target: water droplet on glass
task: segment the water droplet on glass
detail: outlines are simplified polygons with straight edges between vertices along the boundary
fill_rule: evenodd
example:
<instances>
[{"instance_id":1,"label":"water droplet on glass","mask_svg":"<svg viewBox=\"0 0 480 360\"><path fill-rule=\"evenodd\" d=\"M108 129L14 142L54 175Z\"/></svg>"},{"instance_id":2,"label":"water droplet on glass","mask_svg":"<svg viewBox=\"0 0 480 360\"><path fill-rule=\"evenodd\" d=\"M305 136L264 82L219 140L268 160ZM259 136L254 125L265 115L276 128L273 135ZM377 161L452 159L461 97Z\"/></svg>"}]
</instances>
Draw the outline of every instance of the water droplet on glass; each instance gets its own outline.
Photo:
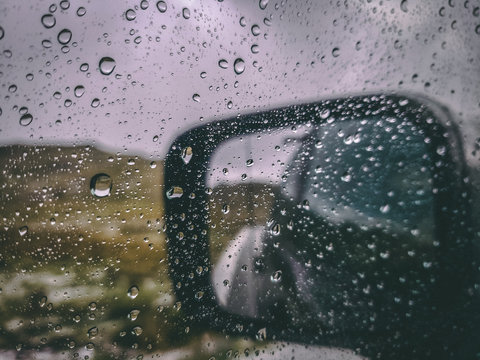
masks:
<instances>
[{"instance_id":1,"label":"water droplet on glass","mask_svg":"<svg viewBox=\"0 0 480 360\"><path fill-rule=\"evenodd\" d=\"M246 166L249 167L253 166L254 162L254 160L252 159L248 159L246 162Z\"/></svg>"},{"instance_id":2,"label":"water droplet on glass","mask_svg":"<svg viewBox=\"0 0 480 360\"><path fill-rule=\"evenodd\" d=\"M271 276L271 281L274 283L279 283L281 281L282 275L282 271L280 270L276 270Z\"/></svg>"},{"instance_id":3,"label":"water droplet on glass","mask_svg":"<svg viewBox=\"0 0 480 360\"><path fill-rule=\"evenodd\" d=\"M408 0L402 0L400 4L400 7L403 12L408 12Z\"/></svg>"},{"instance_id":4,"label":"water droplet on glass","mask_svg":"<svg viewBox=\"0 0 480 360\"><path fill-rule=\"evenodd\" d=\"M333 48L332 52L332 56L334 57L338 57L339 55L339 48L335 47L336 48Z\"/></svg>"},{"instance_id":5,"label":"water droplet on glass","mask_svg":"<svg viewBox=\"0 0 480 360\"><path fill-rule=\"evenodd\" d=\"M51 14L46 14L42 16L41 21L44 27L48 29L54 27L56 23L56 21L55 17Z\"/></svg>"},{"instance_id":6,"label":"water droplet on glass","mask_svg":"<svg viewBox=\"0 0 480 360\"><path fill-rule=\"evenodd\" d=\"M272 235L276 236L280 235L281 229L281 228L280 224L276 223L275 223L270 227L269 231Z\"/></svg>"},{"instance_id":7,"label":"water droplet on glass","mask_svg":"<svg viewBox=\"0 0 480 360\"><path fill-rule=\"evenodd\" d=\"M51 41L47 39L43 40L42 41L42 46L45 48L50 48L52 45Z\"/></svg>"},{"instance_id":8,"label":"water droplet on glass","mask_svg":"<svg viewBox=\"0 0 480 360\"><path fill-rule=\"evenodd\" d=\"M350 182L352 178L352 176L346 172L341 176L341 180L344 182Z\"/></svg>"},{"instance_id":9,"label":"water droplet on glass","mask_svg":"<svg viewBox=\"0 0 480 360\"><path fill-rule=\"evenodd\" d=\"M137 318L140 312L141 311L137 309L133 309L133 311L132 309L128 315L128 317L131 321L135 321Z\"/></svg>"},{"instance_id":10,"label":"water droplet on glass","mask_svg":"<svg viewBox=\"0 0 480 360\"><path fill-rule=\"evenodd\" d=\"M95 346L93 343L87 343L85 346L86 350L90 351L94 350Z\"/></svg>"},{"instance_id":11,"label":"water droplet on glass","mask_svg":"<svg viewBox=\"0 0 480 360\"><path fill-rule=\"evenodd\" d=\"M265 10L265 9L267 6L269 2L269 0L259 0L259 6L261 10Z\"/></svg>"},{"instance_id":12,"label":"water droplet on glass","mask_svg":"<svg viewBox=\"0 0 480 360\"><path fill-rule=\"evenodd\" d=\"M192 95L192 97L193 101L198 102L200 102L200 95L196 93Z\"/></svg>"},{"instance_id":13,"label":"water droplet on glass","mask_svg":"<svg viewBox=\"0 0 480 360\"><path fill-rule=\"evenodd\" d=\"M88 333L88 337L91 339L95 338L98 334L98 329L97 327L93 327L89 329L87 333Z\"/></svg>"},{"instance_id":14,"label":"water droplet on glass","mask_svg":"<svg viewBox=\"0 0 480 360\"><path fill-rule=\"evenodd\" d=\"M190 17L190 10L187 8L183 8L182 10L182 14L184 18L185 19L189 19Z\"/></svg>"},{"instance_id":15,"label":"water droplet on glass","mask_svg":"<svg viewBox=\"0 0 480 360\"><path fill-rule=\"evenodd\" d=\"M100 198L104 197L109 196L112 189L112 180L109 175L108 175L104 173L98 173L91 178L90 185L90 190L92 194L93 195Z\"/></svg>"},{"instance_id":16,"label":"water droplet on glass","mask_svg":"<svg viewBox=\"0 0 480 360\"><path fill-rule=\"evenodd\" d=\"M94 98L91 103L91 107L93 108L97 108L99 106L100 102L101 101L97 98Z\"/></svg>"},{"instance_id":17,"label":"water droplet on glass","mask_svg":"<svg viewBox=\"0 0 480 360\"><path fill-rule=\"evenodd\" d=\"M72 36L72 32L68 29L64 29L60 31L57 36L57 39L60 44L64 45L68 44L71 40Z\"/></svg>"},{"instance_id":18,"label":"water droplet on glass","mask_svg":"<svg viewBox=\"0 0 480 360\"><path fill-rule=\"evenodd\" d=\"M90 304L89 302L88 309L91 311L95 311L97 307L97 303L95 302L91 302Z\"/></svg>"},{"instance_id":19,"label":"water droplet on glass","mask_svg":"<svg viewBox=\"0 0 480 360\"><path fill-rule=\"evenodd\" d=\"M387 203L386 205L384 205L380 207L380 211L385 214L389 212L390 211L390 207Z\"/></svg>"},{"instance_id":20,"label":"water droplet on glass","mask_svg":"<svg viewBox=\"0 0 480 360\"><path fill-rule=\"evenodd\" d=\"M245 63L242 58L237 58L234 62L234 70L237 75L241 74L244 72L245 68Z\"/></svg>"},{"instance_id":21,"label":"water droplet on glass","mask_svg":"<svg viewBox=\"0 0 480 360\"><path fill-rule=\"evenodd\" d=\"M330 111L329 109L325 109L320 112L320 118L323 119L327 119L330 115Z\"/></svg>"},{"instance_id":22,"label":"water droplet on glass","mask_svg":"<svg viewBox=\"0 0 480 360\"><path fill-rule=\"evenodd\" d=\"M177 186L173 186L167 191L166 195L168 199L181 198L183 194L183 190L181 187Z\"/></svg>"},{"instance_id":23,"label":"water droplet on glass","mask_svg":"<svg viewBox=\"0 0 480 360\"><path fill-rule=\"evenodd\" d=\"M60 5L61 9L66 10L70 7L70 2L67 0L62 0L60 3Z\"/></svg>"},{"instance_id":24,"label":"water droplet on glass","mask_svg":"<svg viewBox=\"0 0 480 360\"><path fill-rule=\"evenodd\" d=\"M139 336L143 333L143 329L139 326L135 326L132 330L132 334L137 335L135 336Z\"/></svg>"},{"instance_id":25,"label":"water droplet on glass","mask_svg":"<svg viewBox=\"0 0 480 360\"><path fill-rule=\"evenodd\" d=\"M136 12L132 9L128 9L125 14L125 16L128 21L132 21L135 20L136 16Z\"/></svg>"},{"instance_id":26,"label":"water droplet on glass","mask_svg":"<svg viewBox=\"0 0 480 360\"><path fill-rule=\"evenodd\" d=\"M134 299L138 296L139 292L139 289L135 284L128 289L127 295L132 299Z\"/></svg>"},{"instance_id":27,"label":"water droplet on glass","mask_svg":"<svg viewBox=\"0 0 480 360\"><path fill-rule=\"evenodd\" d=\"M259 46L257 44L253 44L251 47L251 51L253 54L257 54L259 51Z\"/></svg>"},{"instance_id":28,"label":"water droplet on glass","mask_svg":"<svg viewBox=\"0 0 480 360\"><path fill-rule=\"evenodd\" d=\"M224 214L228 214L230 210L230 206L228 204L224 204L222 208L223 215Z\"/></svg>"},{"instance_id":29,"label":"water droplet on glass","mask_svg":"<svg viewBox=\"0 0 480 360\"><path fill-rule=\"evenodd\" d=\"M81 17L85 15L86 13L86 9L83 7L79 7L77 10L77 16Z\"/></svg>"},{"instance_id":30,"label":"water droplet on glass","mask_svg":"<svg viewBox=\"0 0 480 360\"><path fill-rule=\"evenodd\" d=\"M183 147L181 154L182 159L185 164L188 164L190 161L193 155L193 151L191 147L189 146L184 148Z\"/></svg>"},{"instance_id":31,"label":"water droplet on glass","mask_svg":"<svg viewBox=\"0 0 480 360\"><path fill-rule=\"evenodd\" d=\"M149 2L146 0L142 0L140 4L140 8L143 10L146 10L149 6Z\"/></svg>"},{"instance_id":32,"label":"water droplet on glass","mask_svg":"<svg viewBox=\"0 0 480 360\"><path fill-rule=\"evenodd\" d=\"M222 59L218 61L218 63L219 67L223 69L227 69L228 67L228 61L224 59Z\"/></svg>"},{"instance_id":33,"label":"water droplet on glass","mask_svg":"<svg viewBox=\"0 0 480 360\"><path fill-rule=\"evenodd\" d=\"M84 86L80 85L79 85L75 87L74 91L74 95L79 98L84 94L85 90Z\"/></svg>"},{"instance_id":34,"label":"water droplet on glass","mask_svg":"<svg viewBox=\"0 0 480 360\"><path fill-rule=\"evenodd\" d=\"M246 21L245 17L241 17L239 21L239 24L243 27L247 26L246 25Z\"/></svg>"},{"instance_id":35,"label":"water droplet on glass","mask_svg":"<svg viewBox=\"0 0 480 360\"><path fill-rule=\"evenodd\" d=\"M206 72L202 72L201 71L200 76L202 79L206 78L207 74Z\"/></svg>"},{"instance_id":36,"label":"water droplet on glass","mask_svg":"<svg viewBox=\"0 0 480 360\"><path fill-rule=\"evenodd\" d=\"M18 87L14 84L13 84L9 86L8 89L9 92L12 93L16 92L17 88Z\"/></svg>"},{"instance_id":37,"label":"water droplet on glass","mask_svg":"<svg viewBox=\"0 0 480 360\"><path fill-rule=\"evenodd\" d=\"M30 125L33 120L33 116L31 114L27 113L23 115L20 118L19 122L21 126L26 126Z\"/></svg>"},{"instance_id":38,"label":"water droplet on glass","mask_svg":"<svg viewBox=\"0 0 480 360\"><path fill-rule=\"evenodd\" d=\"M80 66L80 71L84 72L88 71L89 67L88 63L82 63Z\"/></svg>"},{"instance_id":39,"label":"water droplet on glass","mask_svg":"<svg viewBox=\"0 0 480 360\"><path fill-rule=\"evenodd\" d=\"M3 27L0 26L0 40L3 39L4 35L5 35L5 31L4 31Z\"/></svg>"},{"instance_id":40,"label":"water droplet on glass","mask_svg":"<svg viewBox=\"0 0 480 360\"><path fill-rule=\"evenodd\" d=\"M165 1L158 1L156 5L159 11L162 13L166 12L167 9L167 5Z\"/></svg>"},{"instance_id":41,"label":"water droplet on glass","mask_svg":"<svg viewBox=\"0 0 480 360\"><path fill-rule=\"evenodd\" d=\"M260 33L260 27L256 24L251 27L251 31L254 36L258 36Z\"/></svg>"},{"instance_id":42,"label":"water droplet on glass","mask_svg":"<svg viewBox=\"0 0 480 360\"><path fill-rule=\"evenodd\" d=\"M23 236L27 234L28 232L28 228L27 226L23 226L19 228L19 232L20 236Z\"/></svg>"},{"instance_id":43,"label":"water droplet on glass","mask_svg":"<svg viewBox=\"0 0 480 360\"><path fill-rule=\"evenodd\" d=\"M99 62L99 66L100 72L104 75L109 75L114 71L116 64L114 59L110 57L103 57Z\"/></svg>"}]
</instances>

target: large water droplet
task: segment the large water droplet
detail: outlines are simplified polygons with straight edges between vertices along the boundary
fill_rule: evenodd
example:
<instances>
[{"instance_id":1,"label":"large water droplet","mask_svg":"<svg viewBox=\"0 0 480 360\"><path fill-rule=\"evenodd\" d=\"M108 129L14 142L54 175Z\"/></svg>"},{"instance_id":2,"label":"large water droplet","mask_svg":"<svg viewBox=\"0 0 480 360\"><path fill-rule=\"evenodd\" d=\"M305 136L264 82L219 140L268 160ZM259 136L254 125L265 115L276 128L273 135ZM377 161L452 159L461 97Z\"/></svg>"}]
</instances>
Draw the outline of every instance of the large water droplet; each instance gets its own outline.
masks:
<instances>
[{"instance_id":1,"label":"large water droplet","mask_svg":"<svg viewBox=\"0 0 480 360\"><path fill-rule=\"evenodd\" d=\"M243 27L247 26L246 25L246 21L245 17L241 17L239 21L239 24Z\"/></svg>"},{"instance_id":2,"label":"large water droplet","mask_svg":"<svg viewBox=\"0 0 480 360\"><path fill-rule=\"evenodd\" d=\"M251 27L251 31L254 36L258 36L260 33L260 27L256 24Z\"/></svg>"},{"instance_id":3,"label":"large water droplet","mask_svg":"<svg viewBox=\"0 0 480 360\"><path fill-rule=\"evenodd\" d=\"M135 326L132 330L132 334L137 335L135 336L139 336L143 333L143 329L139 326Z\"/></svg>"},{"instance_id":4,"label":"large water droplet","mask_svg":"<svg viewBox=\"0 0 480 360\"><path fill-rule=\"evenodd\" d=\"M165 1L158 1L156 5L158 9L161 13L163 13L167 11L167 5Z\"/></svg>"},{"instance_id":5,"label":"large water droplet","mask_svg":"<svg viewBox=\"0 0 480 360\"><path fill-rule=\"evenodd\" d=\"M100 72L104 75L109 75L114 71L116 64L114 59L110 57L103 57L99 62L99 66Z\"/></svg>"},{"instance_id":6,"label":"large water droplet","mask_svg":"<svg viewBox=\"0 0 480 360\"><path fill-rule=\"evenodd\" d=\"M80 85L79 85L75 87L74 91L74 95L79 98L84 94L85 90L84 86Z\"/></svg>"},{"instance_id":7,"label":"large water droplet","mask_svg":"<svg viewBox=\"0 0 480 360\"><path fill-rule=\"evenodd\" d=\"M41 21L44 27L48 29L54 27L56 23L56 21L55 17L51 14L46 14L42 16Z\"/></svg>"},{"instance_id":8,"label":"large water droplet","mask_svg":"<svg viewBox=\"0 0 480 360\"><path fill-rule=\"evenodd\" d=\"M259 6L261 10L265 10L265 9L267 6L269 2L269 0L259 0Z\"/></svg>"},{"instance_id":9,"label":"large water droplet","mask_svg":"<svg viewBox=\"0 0 480 360\"><path fill-rule=\"evenodd\" d=\"M136 12L132 9L128 9L125 14L125 16L128 21L132 21L135 20L136 16Z\"/></svg>"},{"instance_id":10,"label":"large water droplet","mask_svg":"<svg viewBox=\"0 0 480 360\"><path fill-rule=\"evenodd\" d=\"M403 12L408 12L408 0L402 0L400 4L400 7Z\"/></svg>"},{"instance_id":11,"label":"large water droplet","mask_svg":"<svg viewBox=\"0 0 480 360\"><path fill-rule=\"evenodd\" d=\"M104 173L98 173L91 178L90 185L90 190L92 194L93 195L100 198L104 197L109 196L112 189L112 180L109 175L108 175Z\"/></svg>"},{"instance_id":12,"label":"large water droplet","mask_svg":"<svg viewBox=\"0 0 480 360\"><path fill-rule=\"evenodd\" d=\"M181 187L177 186L173 186L167 191L166 195L168 199L181 198L183 194L183 190Z\"/></svg>"},{"instance_id":13,"label":"large water droplet","mask_svg":"<svg viewBox=\"0 0 480 360\"><path fill-rule=\"evenodd\" d=\"M200 102L200 95L196 93L194 95L193 93L192 99L196 102Z\"/></svg>"},{"instance_id":14,"label":"large water droplet","mask_svg":"<svg viewBox=\"0 0 480 360\"><path fill-rule=\"evenodd\" d=\"M183 8L182 10L182 14L185 19L189 19L190 17L190 10L187 8Z\"/></svg>"},{"instance_id":15,"label":"large water droplet","mask_svg":"<svg viewBox=\"0 0 480 360\"><path fill-rule=\"evenodd\" d=\"M237 75L238 73L238 75L243 73L245 69L245 63L242 58L237 58L234 62L234 70Z\"/></svg>"},{"instance_id":16,"label":"large water droplet","mask_svg":"<svg viewBox=\"0 0 480 360\"><path fill-rule=\"evenodd\" d=\"M132 299L134 299L138 296L139 292L139 289L135 284L128 289L127 295Z\"/></svg>"},{"instance_id":17,"label":"large water droplet","mask_svg":"<svg viewBox=\"0 0 480 360\"><path fill-rule=\"evenodd\" d=\"M193 151L191 147L189 146L184 148L183 147L181 154L182 159L185 164L188 164L190 161L193 155Z\"/></svg>"},{"instance_id":18,"label":"large water droplet","mask_svg":"<svg viewBox=\"0 0 480 360\"><path fill-rule=\"evenodd\" d=\"M223 69L227 69L228 67L228 61L224 59L222 59L218 61L218 63L219 67Z\"/></svg>"},{"instance_id":19,"label":"large water droplet","mask_svg":"<svg viewBox=\"0 0 480 360\"><path fill-rule=\"evenodd\" d=\"M149 2L146 0L142 0L140 4L140 8L143 10L146 10L149 6Z\"/></svg>"},{"instance_id":20,"label":"large water droplet","mask_svg":"<svg viewBox=\"0 0 480 360\"><path fill-rule=\"evenodd\" d=\"M68 29L64 29L60 31L57 36L57 39L60 44L64 45L68 44L71 40L72 36L72 32Z\"/></svg>"},{"instance_id":21,"label":"large water droplet","mask_svg":"<svg viewBox=\"0 0 480 360\"><path fill-rule=\"evenodd\" d=\"M338 57L340 55L340 51L338 47L334 47L336 48L333 48L332 52L332 56L334 57Z\"/></svg>"},{"instance_id":22,"label":"large water droplet","mask_svg":"<svg viewBox=\"0 0 480 360\"><path fill-rule=\"evenodd\" d=\"M83 7L79 7L77 10L77 16L81 17L85 15L86 13L86 9Z\"/></svg>"},{"instance_id":23,"label":"large water droplet","mask_svg":"<svg viewBox=\"0 0 480 360\"><path fill-rule=\"evenodd\" d=\"M23 114L20 118L19 122L21 126L26 126L30 125L33 120L33 116L29 113Z\"/></svg>"}]
</instances>

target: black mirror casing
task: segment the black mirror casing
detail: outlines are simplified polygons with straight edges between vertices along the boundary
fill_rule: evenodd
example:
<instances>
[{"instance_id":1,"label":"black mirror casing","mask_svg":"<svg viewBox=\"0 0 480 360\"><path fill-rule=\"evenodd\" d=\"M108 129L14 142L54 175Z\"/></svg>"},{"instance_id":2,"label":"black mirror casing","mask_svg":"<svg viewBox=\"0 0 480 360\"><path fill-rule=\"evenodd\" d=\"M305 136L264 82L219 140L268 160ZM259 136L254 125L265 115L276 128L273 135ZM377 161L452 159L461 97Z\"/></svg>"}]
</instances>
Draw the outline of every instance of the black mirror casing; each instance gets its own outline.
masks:
<instances>
[{"instance_id":1,"label":"black mirror casing","mask_svg":"<svg viewBox=\"0 0 480 360\"><path fill-rule=\"evenodd\" d=\"M473 255L467 174L460 138L447 110L427 99L390 94L353 97L292 106L260 113L239 116L233 119L213 122L193 129L181 135L172 145L165 162L165 202L168 245L168 258L177 301L180 301L189 323L232 334L262 337L266 334L269 339L295 341L310 344L348 347L373 358L450 358L472 350L465 346L468 341L469 312L472 307L472 289L475 259ZM374 115L381 118L396 117L412 121L424 134L427 149L436 168L433 173L435 237L438 241L433 267L431 301L422 319L394 320L380 329L369 334L353 330L342 334L326 330L321 324L312 324L310 328L276 323L274 319L266 320L254 319L227 312L219 306L211 281L210 273L212 266L209 256L209 220L206 178L209 171L209 160L220 143L235 137L309 122L314 123L325 121L319 114L326 109L335 120L349 117L354 119Z\"/></svg>"}]
</instances>

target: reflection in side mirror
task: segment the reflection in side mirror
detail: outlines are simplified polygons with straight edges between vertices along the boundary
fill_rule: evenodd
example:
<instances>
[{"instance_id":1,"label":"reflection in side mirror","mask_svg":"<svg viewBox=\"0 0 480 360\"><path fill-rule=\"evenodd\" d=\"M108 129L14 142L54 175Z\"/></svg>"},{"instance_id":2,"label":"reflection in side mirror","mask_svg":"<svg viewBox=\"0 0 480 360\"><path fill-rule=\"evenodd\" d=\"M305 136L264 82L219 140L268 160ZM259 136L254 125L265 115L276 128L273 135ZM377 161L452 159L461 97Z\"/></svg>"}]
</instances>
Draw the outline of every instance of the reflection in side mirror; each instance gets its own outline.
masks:
<instances>
[{"instance_id":1,"label":"reflection in side mirror","mask_svg":"<svg viewBox=\"0 0 480 360\"><path fill-rule=\"evenodd\" d=\"M432 103L422 104L403 98L381 96L338 100L287 108L207 125L184 134L174 145L166 162L166 186L182 188L183 198L167 200L169 258L174 280L183 285L176 291L192 317L228 333L238 332L254 336L261 330L273 339L346 347L375 358L434 358L446 349L455 354L456 337L446 337L447 329L468 329L463 311L473 304L466 293L473 281L470 257L469 215L460 142L445 113ZM181 163L182 150L189 146L191 157L189 164Z\"/></svg>"}]
</instances>

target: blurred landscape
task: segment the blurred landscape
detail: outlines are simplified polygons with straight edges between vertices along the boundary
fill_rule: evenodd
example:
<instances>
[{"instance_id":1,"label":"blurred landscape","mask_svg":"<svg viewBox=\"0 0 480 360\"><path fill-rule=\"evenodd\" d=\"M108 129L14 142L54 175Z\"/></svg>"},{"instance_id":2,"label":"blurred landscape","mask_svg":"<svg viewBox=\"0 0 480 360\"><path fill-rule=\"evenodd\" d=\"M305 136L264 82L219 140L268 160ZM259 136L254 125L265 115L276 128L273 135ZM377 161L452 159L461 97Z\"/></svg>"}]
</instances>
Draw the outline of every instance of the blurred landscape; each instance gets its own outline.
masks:
<instances>
[{"instance_id":1,"label":"blurred landscape","mask_svg":"<svg viewBox=\"0 0 480 360\"><path fill-rule=\"evenodd\" d=\"M176 302L169 278L163 216L163 162L107 153L88 146L76 147L54 147L11 146L0 148L1 179L0 280L0 359L56 358L115 359L140 358L146 354L162 355L169 359L183 358L208 359L215 353L216 359L232 357L237 350L230 348L236 342L243 350L252 343L241 338L235 342L218 334L194 333L182 316L181 304ZM112 182L111 195L100 198L93 195L90 188L91 178L100 173L109 175Z\"/></svg>"}]
</instances>

